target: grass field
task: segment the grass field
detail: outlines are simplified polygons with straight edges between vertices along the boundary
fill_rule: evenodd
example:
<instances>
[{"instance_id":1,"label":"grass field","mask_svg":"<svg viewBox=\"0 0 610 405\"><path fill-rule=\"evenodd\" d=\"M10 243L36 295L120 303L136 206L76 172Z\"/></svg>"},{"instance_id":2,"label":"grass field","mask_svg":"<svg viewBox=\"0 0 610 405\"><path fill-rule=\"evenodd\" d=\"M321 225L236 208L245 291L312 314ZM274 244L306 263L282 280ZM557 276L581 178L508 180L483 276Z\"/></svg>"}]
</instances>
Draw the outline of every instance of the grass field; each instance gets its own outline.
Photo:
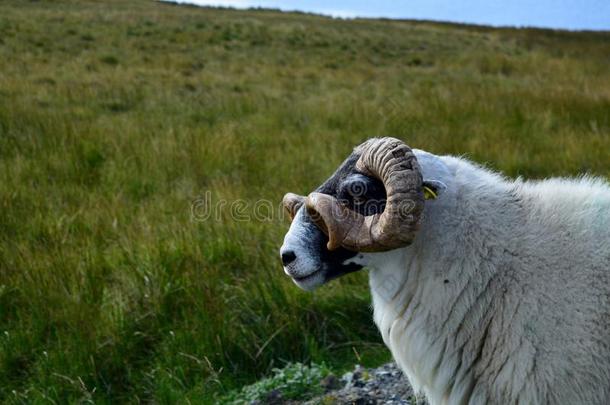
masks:
<instances>
[{"instance_id":1,"label":"grass field","mask_svg":"<svg viewBox=\"0 0 610 405\"><path fill-rule=\"evenodd\" d=\"M288 223L277 216L236 222L227 208L207 221L193 221L191 204L208 194L214 202L242 199L251 206L261 198L278 203L285 191L307 193L327 177L356 144L373 135L393 135L430 152L463 154L513 176L538 177L584 173L610 176L610 34L486 28L421 22L365 20L345 21L303 14L205 9L146 1L2 1L0 5L0 401L5 402L210 402L290 361L317 362L337 370L357 362L373 365L389 358L371 321L366 273L350 275L312 294L301 292L283 275L277 252Z\"/></svg>"}]
</instances>

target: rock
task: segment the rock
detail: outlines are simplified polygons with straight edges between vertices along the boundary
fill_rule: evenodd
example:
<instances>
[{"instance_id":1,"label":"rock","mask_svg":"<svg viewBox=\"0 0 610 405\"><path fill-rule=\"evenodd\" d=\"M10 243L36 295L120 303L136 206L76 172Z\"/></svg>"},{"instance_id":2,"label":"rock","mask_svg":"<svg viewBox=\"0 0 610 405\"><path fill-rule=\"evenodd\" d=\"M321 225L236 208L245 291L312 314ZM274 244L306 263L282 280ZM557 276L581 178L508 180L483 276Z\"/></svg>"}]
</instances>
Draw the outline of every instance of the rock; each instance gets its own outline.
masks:
<instances>
[{"instance_id":1,"label":"rock","mask_svg":"<svg viewBox=\"0 0 610 405\"><path fill-rule=\"evenodd\" d=\"M334 390L337 390L343 387L345 384L342 380L338 379L335 375L331 374L330 374L320 381L320 386L327 392Z\"/></svg>"},{"instance_id":2,"label":"rock","mask_svg":"<svg viewBox=\"0 0 610 405\"><path fill-rule=\"evenodd\" d=\"M360 380L354 380L353 385L355 387L365 387L366 383L364 381Z\"/></svg>"},{"instance_id":3,"label":"rock","mask_svg":"<svg viewBox=\"0 0 610 405\"><path fill-rule=\"evenodd\" d=\"M348 385L352 384L353 380L353 373L349 372L343 375L341 379L346 385Z\"/></svg>"},{"instance_id":4,"label":"rock","mask_svg":"<svg viewBox=\"0 0 610 405\"><path fill-rule=\"evenodd\" d=\"M389 363L378 368L372 369L366 369L357 365L352 372L345 373L341 378L339 388L332 389L325 394L306 402L306 405L328 404L347 405L374 405L379 404L398 405L421 404L421 402L417 402L408 381L394 363ZM328 386L330 382L325 379L320 383L324 387Z\"/></svg>"}]
</instances>

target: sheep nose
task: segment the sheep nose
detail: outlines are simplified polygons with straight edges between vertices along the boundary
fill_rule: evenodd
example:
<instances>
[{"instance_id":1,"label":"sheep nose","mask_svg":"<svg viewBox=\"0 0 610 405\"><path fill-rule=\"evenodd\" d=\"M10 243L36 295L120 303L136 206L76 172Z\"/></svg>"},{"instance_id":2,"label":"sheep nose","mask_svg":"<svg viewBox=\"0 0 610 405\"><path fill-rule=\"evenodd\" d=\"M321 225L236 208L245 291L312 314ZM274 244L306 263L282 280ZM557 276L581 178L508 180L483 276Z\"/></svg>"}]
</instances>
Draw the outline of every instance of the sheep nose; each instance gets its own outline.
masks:
<instances>
[{"instance_id":1,"label":"sheep nose","mask_svg":"<svg viewBox=\"0 0 610 405\"><path fill-rule=\"evenodd\" d=\"M287 266L291 263L296 259L296 255L293 251L289 250L291 251L286 251L281 253L281 257L282 263L284 266Z\"/></svg>"}]
</instances>

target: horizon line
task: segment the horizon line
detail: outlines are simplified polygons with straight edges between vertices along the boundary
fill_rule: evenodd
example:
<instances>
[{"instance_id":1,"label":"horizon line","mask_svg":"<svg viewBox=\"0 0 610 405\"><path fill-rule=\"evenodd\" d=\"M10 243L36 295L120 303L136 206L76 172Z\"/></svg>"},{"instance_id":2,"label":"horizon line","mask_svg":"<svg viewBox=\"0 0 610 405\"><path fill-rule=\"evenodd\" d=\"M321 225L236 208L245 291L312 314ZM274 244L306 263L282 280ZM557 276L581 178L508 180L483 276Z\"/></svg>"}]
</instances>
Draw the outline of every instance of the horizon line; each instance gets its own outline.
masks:
<instances>
[{"instance_id":1,"label":"horizon line","mask_svg":"<svg viewBox=\"0 0 610 405\"><path fill-rule=\"evenodd\" d=\"M162 3L179 6L188 6L200 8L229 10L238 11L260 11L277 12L289 14L302 14L346 21L368 20L406 22L427 23L433 23L451 25L469 26L478 28L527 30L527 29L569 32L578 33L610 33L610 28L606 29L578 28L560 28L547 25L516 25L471 22L467 21L404 17L391 17L379 15L361 15L343 10L329 10L325 12L322 10L318 11L286 8L275 6L253 5L223 4L199 4L195 2L198 0L155 0Z\"/></svg>"}]
</instances>

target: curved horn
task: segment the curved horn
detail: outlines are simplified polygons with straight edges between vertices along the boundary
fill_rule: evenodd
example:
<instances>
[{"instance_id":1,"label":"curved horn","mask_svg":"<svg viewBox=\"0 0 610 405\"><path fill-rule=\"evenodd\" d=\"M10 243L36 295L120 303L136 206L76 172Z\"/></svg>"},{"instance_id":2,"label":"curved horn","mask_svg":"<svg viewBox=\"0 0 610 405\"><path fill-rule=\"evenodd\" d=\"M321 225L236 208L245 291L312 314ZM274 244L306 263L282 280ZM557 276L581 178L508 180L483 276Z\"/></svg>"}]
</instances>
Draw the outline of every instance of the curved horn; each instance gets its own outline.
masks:
<instances>
[{"instance_id":1,"label":"curved horn","mask_svg":"<svg viewBox=\"0 0 610 405\"><path fill-rule=\"evenodd\" d=\"M306 197L302 196L292 193L287 193L283 198L282 203L285 209L288 213L291 219L294 219L299 208L304 204Z\"/></svg>"},{"instance_id":2,"label":"curved horn","mask_svg":"<svg viewBox=\"0 0 610 405\"><path fill-rule=\"evenodd\" d=\"M308 212L314 222L329 236L328 249L333 250L341 246L350 250L367 252L384 251L406 246L411 243L419 226L420 218L424 203L422 176L416 158L411 149L400 140L393 138L371 139L360 147L361 155L356 164L356 169L367 175L380 179L386 190L386 204L383 212L369 216L364 216L340 203L337 199L329 195L317 193L310 194L305 202Z\"/></svg>"}]
</instances>

